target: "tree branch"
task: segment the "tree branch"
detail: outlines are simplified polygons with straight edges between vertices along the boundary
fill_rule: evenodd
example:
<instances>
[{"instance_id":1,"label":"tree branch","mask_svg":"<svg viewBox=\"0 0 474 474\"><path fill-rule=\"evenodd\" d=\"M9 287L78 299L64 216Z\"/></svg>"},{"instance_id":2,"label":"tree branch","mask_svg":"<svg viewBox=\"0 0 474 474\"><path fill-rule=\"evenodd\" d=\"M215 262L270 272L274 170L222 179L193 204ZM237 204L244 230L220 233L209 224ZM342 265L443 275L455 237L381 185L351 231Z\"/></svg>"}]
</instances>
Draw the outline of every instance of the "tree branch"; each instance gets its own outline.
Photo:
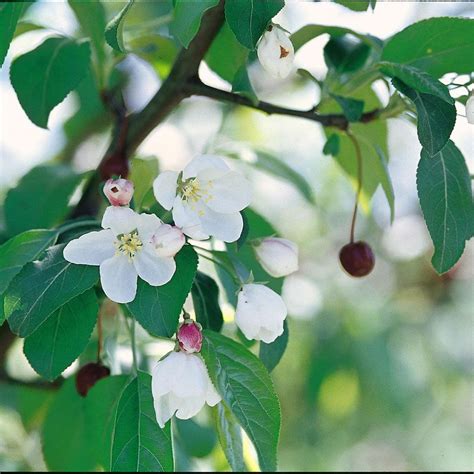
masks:
<instances>
[{"instance_id":1,"label":"tree branch","mask_svg":"<svg viewBox=\"0 0 474 474\"><path fill-rule=\"evenodd\" d=\"M341 114L317 114L314 109L306 110L297 110L279 106L263 101L259 101L255 102L244 96L214 88L203 83L196 76L185 85L186 90L188 95L194 95L203 96L223 102L228 102L262 111L263 113L291 116L305 119L317 122L326 127L333 127L342 130L347 130L349 123L345 116ZM376 119L380 115L381 109L374 109L374 110L364 113L358 121L362 123L366 123Z\"/></svg>"},{"instance_id":2,"label":"tree branch","mask_svg":"<svg viewBox=\"0 0 474 474\"><path fill-rule=\"evenodd\" d=\"M93 215L97 213L100 197L98 189L101 180L110 178L113 170L128 170L127 162L129 157L154 128L162 122L179 104L182 100L189 96L185 86L198 72L199 65L224 22L224 1L221 0L219 4L205 13L201 22L201 27L187 49L182 49L176 60L170 73L158 91L143 110L127 117L125 136L120 138L120 144L116 135L113 139L94 176L90 181L81 199L71 217L77 217L85 215Z\"/></svg>"}]
</instances>

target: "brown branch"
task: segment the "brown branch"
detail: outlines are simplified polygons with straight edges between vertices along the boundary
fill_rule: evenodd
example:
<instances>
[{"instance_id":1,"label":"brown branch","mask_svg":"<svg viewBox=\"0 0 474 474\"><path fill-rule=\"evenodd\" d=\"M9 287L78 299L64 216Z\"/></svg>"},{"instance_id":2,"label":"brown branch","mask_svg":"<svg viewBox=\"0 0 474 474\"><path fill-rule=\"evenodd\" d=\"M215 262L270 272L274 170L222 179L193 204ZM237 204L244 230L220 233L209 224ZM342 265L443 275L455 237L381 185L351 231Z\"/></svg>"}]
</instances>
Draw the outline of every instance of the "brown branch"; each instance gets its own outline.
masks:
<instances>
[{"instance_id":1,"label":"brown branch","mask_svg":"<svg viewBox=\"0 0 474 474\"><path fill-rule=\"evenodd\" d=\"M223 102L228 102L262 111L263 113L291 116L305 119L317 122L326 127L333 127L343 130L347 130L349 123L345 116L340 114L319 114L315 112L313 108L309 110L297 110L279 106L263 101L254 101L244 96L214 88L203 83L196 77L185 85L188 95L194 95L203 96ZM376 119L382 110L377 109L364 113L359 120L359 122L366 123Z\"/></svg>"}]
</instances>

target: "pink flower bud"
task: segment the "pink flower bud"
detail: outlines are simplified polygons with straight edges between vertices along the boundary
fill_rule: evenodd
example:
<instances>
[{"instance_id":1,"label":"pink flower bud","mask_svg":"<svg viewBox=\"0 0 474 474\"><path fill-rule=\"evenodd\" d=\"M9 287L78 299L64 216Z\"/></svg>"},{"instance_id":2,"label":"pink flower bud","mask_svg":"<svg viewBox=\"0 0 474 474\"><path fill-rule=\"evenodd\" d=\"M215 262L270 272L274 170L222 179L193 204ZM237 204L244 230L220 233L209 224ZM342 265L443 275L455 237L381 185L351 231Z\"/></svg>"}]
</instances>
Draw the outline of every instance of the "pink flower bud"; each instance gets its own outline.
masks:
<instances>
[{"instance_id":1,"label":"pink flower bud","mask_svg":"<svg viewBox=\"0 0 474 474\"><path fill-rule=\"evenodd\" d=\"M152 243L158 256L163 257L174 257L181 249L185 243L185 237L182 231L178 228L167 224L163 224L156 231L152 238Z\"/></svg>"},{"instance_id":2,"label":"pink flower bud","mask_svg":"<svg viewBox=\"0 0 474 474\"><path fill-rule=\"evenodd\" d=\"M103 187L103 191L112 206L127 206L130 202L133 196L134 190L133 183L125 179L108 179Z\"/></svg>"},{"instance_id":3,"label":"pink flower bud","mask_svg":"<svg viewBox=\"0 0 474 474\"><path fill-rule=\"evenodd\" d=\"M190 320L186 320L180 327L177 334L177 338L179 342L179 345L182 351L189 353L199 352L201 350L202 342L202 334L200 325Z\"/></svg>"}]
</instances>

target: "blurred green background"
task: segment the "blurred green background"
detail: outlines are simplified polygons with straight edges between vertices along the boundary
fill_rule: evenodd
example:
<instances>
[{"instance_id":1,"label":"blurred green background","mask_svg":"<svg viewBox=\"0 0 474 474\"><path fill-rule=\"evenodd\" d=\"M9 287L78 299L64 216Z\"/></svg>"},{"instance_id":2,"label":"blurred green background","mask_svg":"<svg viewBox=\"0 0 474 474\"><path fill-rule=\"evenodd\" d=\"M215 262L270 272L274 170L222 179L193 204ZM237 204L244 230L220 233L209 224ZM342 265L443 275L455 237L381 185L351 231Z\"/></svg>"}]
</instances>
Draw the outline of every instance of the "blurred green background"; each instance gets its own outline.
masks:
<instances>
[{"instance_id":1,"label":"blurred green background","mask_svg":"<svg viewBox=\"0 0 474 474\"><path fill-rule=\"evenodd\" d=\"M353 189L331 157L322 154L325 137L319 125L288 117L270 117L244 109L231 109L205 99L190 99L150 135L136 154L159 159L160 169L180 169L197 153L239 150L242 160L228 160L251 177L255 194L253 207L268 219L283 236L292 239L300 245L301 269L284 282L284 296L289 308L290 341L285 356L273 375L283 414L280 453L280 470L472 470L474 463L473 437L474 399L472 370L474 349L473 328L474 247L471 241L460 263L444 277L437 276L430 265L432 249L416 198L415 170L420 150L414 125L400 119L389 120L390 170L395 188L396 220L390 226L389 211L381 191L376 192L371 213L359 216L356 235L372 244L378 258L374 272L361 281L348 278L340 269L337 256L340 247L347 243L353 202ZM51 159L68 145L62 125L78 109L77 97L71 96L52 113L50 131L39 129L27 120L7 80L10 59L43 41L44 32L30 32L15 41L0 75L0 197L33 165ZM375 12L355 13L331 3L290 2L276 20L291 32L306 23L336 24L385 38L413 22L434 16L473 16L468 3L377 2ZM0 384L0 470L44 470L39 426L56 391ZM318 89L294 75L283 83L267 76L257 64L249 71L259 98L295 108L307 108L318 100ZM201 428L188 423L176 429L181 441L176 451L182 467L193 470L226 470L225 458ZM130 111L141 109L160 85L160 79L151 66L136 58L128 58L122 69L130 76L125 100ZM309 180L317 204L311 205L290 185L252 167L257 147L277 157ZM104 308L106 349L113 373L126 372L131 360L127 335L114 306ZM66 3L39 2L28 13L36 22L70 34L78 27ZM92 134L73 151L72 164L80 171L94 168L107 146L108 132ZM327 38L323 36L304 47L297 55L297 67L305 67L320 79L325 75L322 47ZM21 380L36 379L17 342L9 352L8 372ZM453 136L473 171L472 128L459 116ZM142 365L150 364L169 347L141 333ZM227 86L203 64L201 72L204 81L221 88ZM231 307L224 303L229 333L233 331ZM246 454L250 469L256 466L252 449L247 445ZM202 446L190 448L185 443L187 438L203 440ZM385 104L388 93L381 87L375 89ZM86 353L82 360L93 359L95 341L91 342L91 354ZM119 2L106 4L111 11L120 8ZM197 421L204 426L207 421L205 413ZM204 457L189 459L189 451ZM70 375L78 368L76 363L65 375ZM139 14L129 20L139 24ZM203 262L204 271L215 272Z\"/></svg>"}]
</instances>

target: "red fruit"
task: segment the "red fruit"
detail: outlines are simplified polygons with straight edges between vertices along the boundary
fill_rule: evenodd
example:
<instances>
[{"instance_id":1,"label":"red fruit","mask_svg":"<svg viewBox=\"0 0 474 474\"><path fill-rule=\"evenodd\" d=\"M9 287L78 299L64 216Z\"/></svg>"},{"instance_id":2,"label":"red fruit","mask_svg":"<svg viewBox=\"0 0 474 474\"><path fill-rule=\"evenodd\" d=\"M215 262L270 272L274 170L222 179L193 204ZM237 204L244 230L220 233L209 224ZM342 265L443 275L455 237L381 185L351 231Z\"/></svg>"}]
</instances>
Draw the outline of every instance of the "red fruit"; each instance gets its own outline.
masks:
<instances>
[{"instance_id":1,"label":"red fruit","mask_svg":"<svg viewBox=\"0 0 474 474\"><path fill-rule=\"evenodd\" d=\"M110 375L110 369L100 363L89 363L80 368L76 375L76 387L77 391L81 396L85 397L90 389L94 386L97 381L101 379Z\"/></svg>"},{"instance_id":2,"label":"red fruit","mask_svg":"<svg viewBox=\"0 0 474 474\"><path fill-rule=\"evenodd\" d=\"M362 241L346 244L340 251L339 256L341 264L348 274L355 277L362 277L368 275L374 267L375 263L375 256L370 246L366 243Z\"/></svg>"}]
</instances>

